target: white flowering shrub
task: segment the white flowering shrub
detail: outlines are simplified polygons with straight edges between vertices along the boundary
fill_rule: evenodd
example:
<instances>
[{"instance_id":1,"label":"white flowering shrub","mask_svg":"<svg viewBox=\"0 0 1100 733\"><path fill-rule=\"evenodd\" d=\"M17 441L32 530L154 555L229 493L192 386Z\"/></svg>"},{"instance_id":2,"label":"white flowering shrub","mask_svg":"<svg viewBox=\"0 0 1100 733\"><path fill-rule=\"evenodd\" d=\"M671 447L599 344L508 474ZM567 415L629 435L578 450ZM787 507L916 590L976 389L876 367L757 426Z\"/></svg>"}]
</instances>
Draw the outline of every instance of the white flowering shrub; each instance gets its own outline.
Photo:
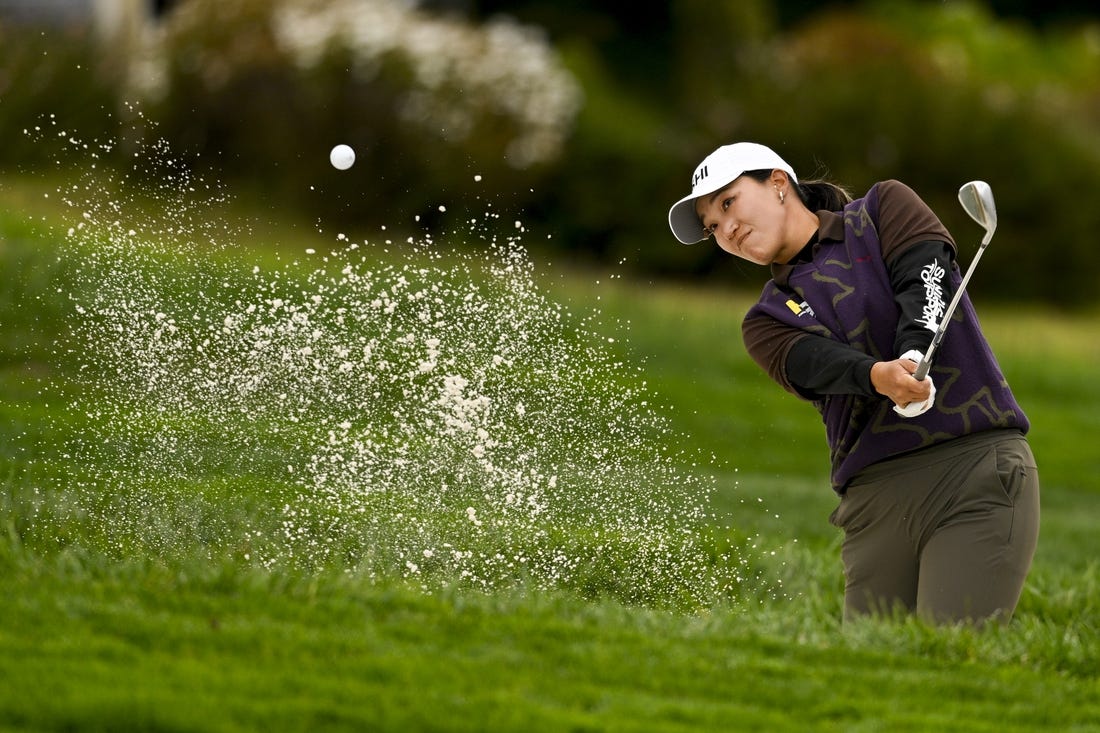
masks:
<instances>
[{"instance_id":1,"label":"white flowering shrub","mask_svg":"<svg viewBox=\"0 0 1100 733\"><path fill-rule=\"evenodd\" d=\"M179 6L151 38L132 66L131 83L159 124L156 135L166 137L180 153L215 157L221 170L265 176L270 170L286 181L319 180L326 174L328 148L339 141L356 149L357 163L344 179L355 177L365 199L376 195L390 206L408 208L442 189L470 187L472 165L490 182L514 187L507 177L553 163L561 153L582 102L580 89L540 30L501 18L482 25L430 13L402 0L192 0Z\"/></svg>"},{"instance_id":2,"label":"white flowering shrub","mask_svg":"<svg viewBox=\"0 0 1100 733\"><path fill-rule=\"evenodd\" d=\"M541 32L502 17L479 27L450 17L434 17L401 0L285 0L276 4L274 30L281 48L288 50L299 67L309 70L321 67L325 54L336 48L347 50L355 76L366 81L383 72L387 57L397 58L409 68L409 83L395 111L400 119L434 136L460 142L479 132L483 118L497 117L508 121L515 130L504 142L504 155L513 166L522 167L555 159L582 99L578 86L563 66Z\"/></svg>"}]
</instances>

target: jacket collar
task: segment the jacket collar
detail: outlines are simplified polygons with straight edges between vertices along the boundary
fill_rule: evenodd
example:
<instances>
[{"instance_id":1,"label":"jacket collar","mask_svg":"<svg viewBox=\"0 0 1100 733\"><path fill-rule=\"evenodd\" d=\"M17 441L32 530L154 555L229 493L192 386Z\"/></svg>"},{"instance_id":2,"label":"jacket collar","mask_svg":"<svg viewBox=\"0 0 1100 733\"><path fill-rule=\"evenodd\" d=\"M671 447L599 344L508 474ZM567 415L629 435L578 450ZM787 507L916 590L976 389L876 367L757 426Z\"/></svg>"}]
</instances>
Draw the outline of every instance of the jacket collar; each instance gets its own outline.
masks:
<instances>
[{"instance_id":1,"label":"jacket collar","mask_svg":"<svg viewBox=\"0 0 1100 733\"><path fill-rule=\"evenodd\" d=\"M845 232L843 212L836 212L820 210L815 213L819 220L819 228L814 236L803 250L791 262L784 264L771 264L771 271L772 279L782 287L787 287L790 275L797 266L811 259L815 258L821 245L826 242L843 242Z\"/></svg>"}]
</instances>

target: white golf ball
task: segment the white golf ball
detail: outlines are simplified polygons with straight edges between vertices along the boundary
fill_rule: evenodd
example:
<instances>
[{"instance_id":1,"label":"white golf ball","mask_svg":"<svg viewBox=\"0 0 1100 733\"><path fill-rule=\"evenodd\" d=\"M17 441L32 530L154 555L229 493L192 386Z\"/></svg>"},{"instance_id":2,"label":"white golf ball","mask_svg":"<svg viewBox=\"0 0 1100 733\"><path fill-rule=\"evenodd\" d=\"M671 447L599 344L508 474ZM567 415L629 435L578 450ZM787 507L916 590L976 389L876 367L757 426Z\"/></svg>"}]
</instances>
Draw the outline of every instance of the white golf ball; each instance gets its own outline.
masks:
<instances>
[{"instance_id":1,"label":"white golf ball","mask_svg":"<svg viewBox=\"0 0 1100 733\"><path fill-rule=\"evenodd\" d=\"M330 151L330 161L333 166L340 170L347 170L355 163L355 151L349 146L345 144L338 144Z\"/></svg>"}]
</instances>

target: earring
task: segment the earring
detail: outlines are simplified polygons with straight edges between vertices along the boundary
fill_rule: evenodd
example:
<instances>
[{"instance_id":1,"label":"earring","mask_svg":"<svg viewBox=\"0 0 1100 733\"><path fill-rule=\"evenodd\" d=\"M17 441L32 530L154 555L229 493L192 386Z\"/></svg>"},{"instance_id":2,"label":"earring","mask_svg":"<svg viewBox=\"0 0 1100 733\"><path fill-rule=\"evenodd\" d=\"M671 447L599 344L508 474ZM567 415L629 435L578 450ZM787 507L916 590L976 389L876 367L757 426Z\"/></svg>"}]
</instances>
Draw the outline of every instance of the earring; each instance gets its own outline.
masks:
<instances>
[{"instance_id":1,"label":"earring","mask_svg":"<svg viewBox=\"0 0 1100 733\"><path fill-rule=\"evenodd\" d=\"M778 191L779 196L781 204L784 204L785 194L783 191Z\"/></svg>"}]
</instances>

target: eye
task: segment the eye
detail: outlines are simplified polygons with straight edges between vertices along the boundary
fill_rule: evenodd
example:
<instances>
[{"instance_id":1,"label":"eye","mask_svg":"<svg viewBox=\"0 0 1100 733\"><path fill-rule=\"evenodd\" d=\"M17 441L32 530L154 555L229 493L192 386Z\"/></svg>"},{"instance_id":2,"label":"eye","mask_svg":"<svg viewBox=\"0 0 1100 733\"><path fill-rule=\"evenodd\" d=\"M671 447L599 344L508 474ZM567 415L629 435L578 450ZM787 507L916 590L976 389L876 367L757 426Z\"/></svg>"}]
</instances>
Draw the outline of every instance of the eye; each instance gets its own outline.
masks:
<instances>
[{"instance_id":1,"label":"eye","mask_svg":"<svg viewBox=\"0 0 1100 733\"><path fill-rule=\"evenodd\" d=\"M721 207L722 211L726 211L733 202L733 197L728 197L730 198L723 199L721 203Z\"/></svg>"}]
</instances>

